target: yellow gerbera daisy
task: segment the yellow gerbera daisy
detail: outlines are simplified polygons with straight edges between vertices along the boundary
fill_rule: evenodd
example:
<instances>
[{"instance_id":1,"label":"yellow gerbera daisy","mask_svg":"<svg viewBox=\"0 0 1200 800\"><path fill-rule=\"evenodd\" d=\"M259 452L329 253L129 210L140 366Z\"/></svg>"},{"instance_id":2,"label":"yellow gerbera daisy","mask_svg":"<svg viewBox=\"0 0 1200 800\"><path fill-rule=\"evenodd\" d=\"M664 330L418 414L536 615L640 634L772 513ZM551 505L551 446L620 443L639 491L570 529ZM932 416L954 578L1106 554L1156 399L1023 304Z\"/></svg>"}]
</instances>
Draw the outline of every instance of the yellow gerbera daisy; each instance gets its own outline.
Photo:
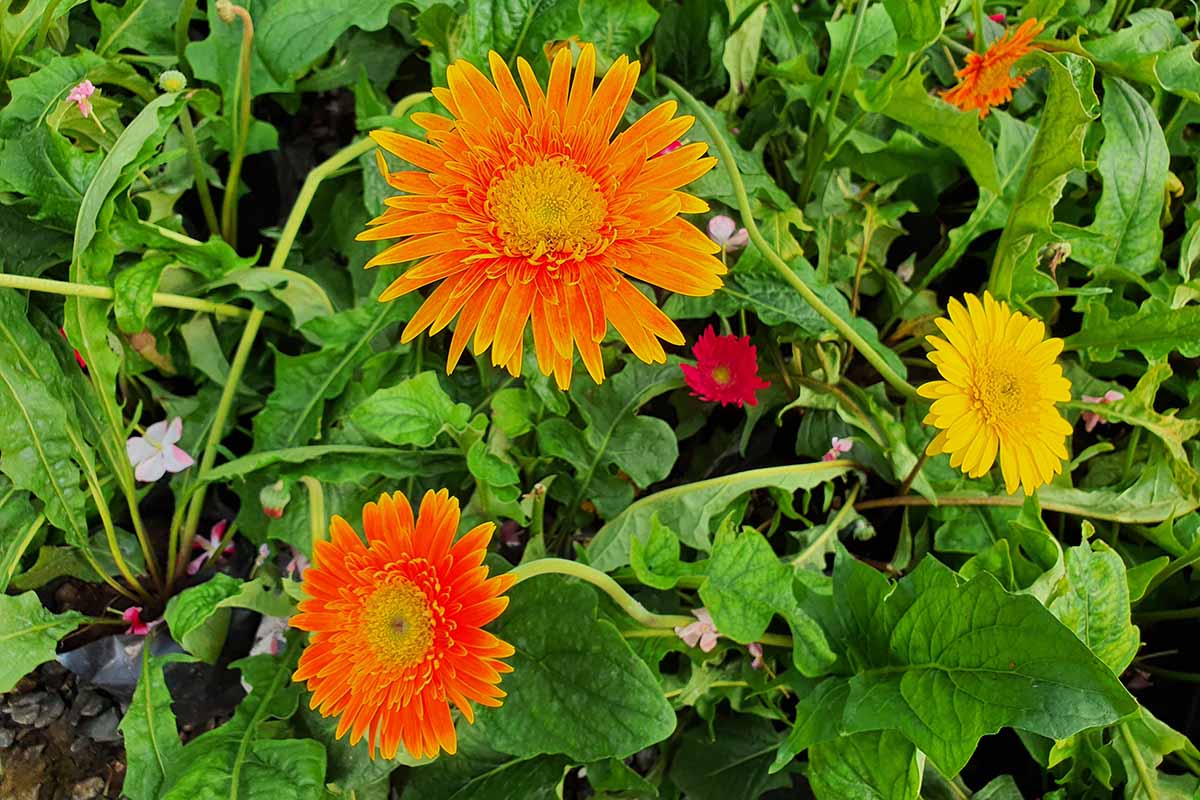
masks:
<instances>
[{"instance_id":1,"label":"yellow gerbera daisy","mask_svg":"<svg viewBox=\"0 0 1200 800\"><path fill-rule=\"evenodd\" d=\"M998 455L1007 493L1013 494L1020 484L1028 494L1062 471L1062 463L1067 457L1065 438L1072 430L1054 404L1070 400L1070 384L1055 361L1064 344L1060 338L1046 338L1043 322L1014 311L985 292L982 300L968 293L964 305L954 298L948 303L949 318L935 321L945 338L926 337L934 349L928 356L944 380L931 381L918 388L919 395L935 400L924 422L941 429L927 448L927 455L950 454L950 463L973 478L986 474Z\"/></svg>"}]
</instances>

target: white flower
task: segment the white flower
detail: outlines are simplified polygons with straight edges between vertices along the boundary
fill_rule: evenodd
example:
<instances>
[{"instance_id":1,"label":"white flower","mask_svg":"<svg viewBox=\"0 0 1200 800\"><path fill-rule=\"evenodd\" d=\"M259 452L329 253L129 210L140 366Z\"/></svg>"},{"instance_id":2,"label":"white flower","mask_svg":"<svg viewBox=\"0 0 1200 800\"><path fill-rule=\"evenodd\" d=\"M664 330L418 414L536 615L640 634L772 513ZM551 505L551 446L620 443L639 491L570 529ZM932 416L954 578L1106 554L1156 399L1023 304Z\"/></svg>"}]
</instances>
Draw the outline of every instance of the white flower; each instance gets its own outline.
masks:
<instances>
[{"instance_id":1,"label":"white flower","mask_svg":"<svg viewBox=\"0 0 1200 800\"><path fill-rule=\"evenodd\" d=\"M141 482L154 482L163 476L166 472L177 473L193 465L194 459L176 445L182 435L182 419L177 417L168 423L165 419L147 427L144 437L138 436L130 437L126 444L127 455L131 463L135 468L135 477Z\"/></svg>"},{"instance_id":2,"label":"white flower","mask_svg":"<svg viewBox=\"0 0 1200 800\"><path fill-rule=\"evenodd\" d=\"M716 215L709 220L707 228L709 236L712 240L727 250L733 250L745 247L749 241L748 234L745 228L738 228L736 222L730 217L723 215Z\"/></svg>"},{"instance_id":3,"label":"white flower","mask_svg":"<svg viewBox=\"0 0 1200 800\"><path fill-rule=\"evenodd\" d=\"M685 626L676 626L673 631L690 647L698 647L705 653L711 652L716 646L718 639L721 635L715 626L707 609L693 609L691 613L696 617L698 621Z\"/></svg>"}]
</instances>

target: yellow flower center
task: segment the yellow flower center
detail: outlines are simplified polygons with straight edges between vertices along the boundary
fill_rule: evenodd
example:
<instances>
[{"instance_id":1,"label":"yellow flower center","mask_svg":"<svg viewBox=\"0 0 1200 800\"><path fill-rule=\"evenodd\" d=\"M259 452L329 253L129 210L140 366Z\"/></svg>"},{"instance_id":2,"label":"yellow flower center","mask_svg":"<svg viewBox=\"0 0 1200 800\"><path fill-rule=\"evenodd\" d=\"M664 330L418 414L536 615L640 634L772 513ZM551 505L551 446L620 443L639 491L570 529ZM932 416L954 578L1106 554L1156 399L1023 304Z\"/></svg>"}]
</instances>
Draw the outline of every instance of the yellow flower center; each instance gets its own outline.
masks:
<instances>
[{"instance_id":1,"label":"yellow flower center","mask_svg":"<svg viewBox=\"0 0 1200 800\"><path fill-rule=\"evenodd\" d=\"M1010 368L1009 364L998 364L999 359L982 360L973 373L968 392L973 405L984 420L994 426L1010 422L1029 410L1030 401L1036 397L1035 387L1031 386L1029 377Z\"/></svg>"},{"instance_id":2,"label":"yellow flower center","mask_svg":"<svg viewBox=\"0 0 1200 800\"><path fill-rule=\"evenodd\" d=\"M366 602L362 618L363 631L366 639L379 657L395 667L405 667L419 662L426 654L433 641L433 628L426 595L416 586L403 578L379 587Z\"/></svg>"},{"instance_id":3,"label":"yellow flower center","mask_svg":"<svg viewBox=\"0 0 1200 800\"><path fill-rule=\"evenodd\" d=\"M536 260L545 255L580 259L603 243L600 229L607 212L607 204L595 181L575 167L570 161L557 157L517 166L495 181L488 190L486 209L495 221L495 230L504 242L506 254L526 256Z\"/></svg>"},{"instance_id":4,"label":"yellow flower center","mask_svg":"<svg viewBox=\"0 0 1200 800\"><path fill-rule=\"evenodd\" d=\"M724 365L719 365L712 369L711 374L712 379L719 385L725 386L730 383L732 378L730 368Z\"/></svg>"}]
</instances>

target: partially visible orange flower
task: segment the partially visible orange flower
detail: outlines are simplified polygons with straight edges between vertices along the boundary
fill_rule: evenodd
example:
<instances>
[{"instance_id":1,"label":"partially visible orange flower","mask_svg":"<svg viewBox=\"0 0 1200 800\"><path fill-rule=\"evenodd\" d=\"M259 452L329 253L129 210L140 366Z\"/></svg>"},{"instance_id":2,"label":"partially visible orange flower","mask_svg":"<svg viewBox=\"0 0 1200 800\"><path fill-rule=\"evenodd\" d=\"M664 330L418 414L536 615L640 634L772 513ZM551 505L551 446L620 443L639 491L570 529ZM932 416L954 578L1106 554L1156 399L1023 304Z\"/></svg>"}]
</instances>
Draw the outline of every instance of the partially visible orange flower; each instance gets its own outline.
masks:
<instances>
[{"instance_id":1,"label":"partially visible orange flower","mask_svg":"<svg viewBox=\"0 0 1200 800\"><path fill-rule=\"evenodd\" d=\"M584 45L573 75L570 48L556 51L544 92L527 61L516 60L523 93L500 55L490 53L491 80L467 61L459 61L447 69L447 87L432 90L452 118L416 112L411 119L426 130L426 142L385 130L371 134L382 147L419 168L389 173L379 157L388 184L405 194L387 199L388 208L359 240L403 239L369 261L367 267L418 260L379 297L385 301L440 281L401 335L406 343L428 328L434 334L457 320L446 364L451 372L470 340L477 356L491 348L491 361L519 376L526 323L532 322L533 343L541 371L567 389L576 348L594 381L605 378L600 346L610 323L643 362L666 362L661 340L678 345L685 340L676 326L629 278L684 295L705 296L719 288L725 267L714 255L720 248L678 214L706 212L708 204L680 189L709 171L715 163L701 141L663 152L692 126L692 116L675 117L676 102L663 102L614 137L639 76L639 64L621 56L595 87L595 48Z\"/></svg>"},{"instance_id":2,"label":"partially visible orange flower","mask_svg":"<svg viewBox=\"0 0 1200 800\"><path fill-rule=\"evenodd\" d=\"M966 56L966 65L954 74L961 80L958 85L943 93L944 99L965 111L978 110L981 119L986 117L993 106L998 106L1011 100L1013 91L1025 83L1024 75L1012 75L1012 66L1030 51L1033 40L1045 26L1034 18L1030 18L995 42L983 54L971 53Z\"/></svg>"},{"instance_id":3,"label":"partially visible orange flower","mask_svg":"<svg viewBox=\"0 0 1200 800\"><path fill-rule=\"evenodd\" d=\"M366 546L344 518L331 518L331 541L316 543L313 567L303 571L303 588L307 596L290 625L314 633L292 680L307 681L312 705L324 716L341 715L336 737L349 733L352 746L367 735L369 755L393 759L401 745L415 758L456 752L456 734L448 703L453 703L470 723L474 720L471 700L490 707L501 706L500 675L512 669L499 659L513 655L514 647L481 629L504 611L509 599L501 596L514 582L507 574L488 579L488 567L481 566L494 528L491 522L478 526L453 543L460 516L458 502L445 491L425 493L416 519L403 493L385 494L362 509Z\"/></svg>"}]
</instances>

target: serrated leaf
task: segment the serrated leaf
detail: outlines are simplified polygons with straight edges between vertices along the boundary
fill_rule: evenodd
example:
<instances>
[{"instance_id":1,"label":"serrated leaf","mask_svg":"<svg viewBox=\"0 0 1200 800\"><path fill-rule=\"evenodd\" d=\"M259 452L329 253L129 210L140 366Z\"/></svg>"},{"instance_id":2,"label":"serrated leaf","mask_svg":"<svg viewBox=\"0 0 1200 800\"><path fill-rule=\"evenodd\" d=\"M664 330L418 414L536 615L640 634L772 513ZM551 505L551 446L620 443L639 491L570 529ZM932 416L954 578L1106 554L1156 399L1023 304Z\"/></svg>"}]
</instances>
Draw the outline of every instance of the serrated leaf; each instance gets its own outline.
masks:
<instances>
[{"instance_id":1,"label":"serrated leaf","mask_svg":"<svg viewBox=\"0 0 1200 800\"><path fill-rule=\"evenodd\" d=\"M59 639L71 632L82 622L84 616L74 610L55 615L45 609L35 592L30 591L20 595L0 595L0 644L5 656L0 662L0 693L11 691L18 681L40 664L54 659Z\"/></svg>"},{"instance_id":2,"label":"serrated leaf","mask_svg":"<svg viewBox=\"0 0 1200 800\"><path fill-rule=\"evenodd\" d=\"M355 425L375 438L397 445L430 446L442 430L461 431L466 428L470 414L470 407L462 403L454 403L438 382L436 373L427 371L392 386L379 390L353 410L350 418Z\"/></svg>"},{"instance_id":3,"label":"serrated leaf","mask_svg":"<svg viewBox=\"0 0 1200 800\"><path fill-rule=\"evenodd\" d=\"M1091 303L1085 316L1081 330L1065 339L1067 349L1085 351L1089 357L1099 361L1112 361L1120 351L1137 350L1149 360L1159 359L1175 352L1190 358L1200 356L1200 306L1194 305L1172 308L1158 298L1147 298L1134 314L1113 319L1107 306L1099 302Z\"/></svg>"},{"instance_id":4,"label":"serrated leaf","mask_svg":"<svg viewBox=\"0 0 1200 800\"><path fill-rule=\"evenodd\" d=\"M150 656L149 638L142 646L141 671L133 697L120 725L129 761L122 792L132 800L157 800L161 786L171 765L178 756L182 746L172 706L172 699L163 674L164 659Z\"/></svg>"},{"instance_id":5,"label":"serrated leaf","mask_svg":"<svg viewBox=\"0 0 1200 800\"><path fill-rule=\"evenodd\" d=\"M1046 101L1029 161L994 256L989 284L991 292L1001 299L1018 299L1036 290L1049 279L1040 280L1036 270L1038 249L1050 239L1055 206L1059 201L1069 172L1084 167L1083 139L1097 112L1098 101L1093 90L1094 68L1089 61L1067 53L1054 55L1034 51L1030 56L1049 73L1049 86Z\"/></svg>"},{"instance_id":6,"label":"serrated leaf","mask_svg":"<svg viewBox=\"0 0 1200 800\"><path fill-rule=\"evenodd\" d=\"M1121 79L1105 76L1101 114L1105 135L1098 159L1103 188L1092 223L1084 229L1061 226L1055 229L1072 244L1071 258L1102 275L1105 269L1119 268L1141 276L1151 272L1160 264L1163 239L1160 218L1164 201L1169 163L1167 142L1152 107L1135 89Z\"/></svg>"},{"instance_id":7,"label":"serrated leaf","mask_svg":"<svg viewBox=\"0 0 1200 800\"><path fill-rule=\"evenodd\" d=\"M1130 664L1140 645L1139 630L1130 622L1130 598L1124 563L1119 555L1101 541L1086 542L1065 550L1067 584L1063 593L1053 598L1048 607L1055 616L1074 632L1115 675L1121 675Z\"/></svg>"},{"instance_id":8,"label":"serrated leaf","mask_svg":"<svg viewBox=\"0 0 1200 800\"><path fill-rule=\"evenodd\" d=\"M669 736L675 727L675 714L660 690L658 679L634 653L612 624L597 617L597 596L591 588L555 577L543 576L515 586L510 593L511 604L495 625L495 634L517 649L509 661L514 671L505 677L503 687L508 694L502 707L481 713L476 723L492 747L519 757L559 752L580 763L609 757L624 758Z\"/></svg>"},{"instance_id":9,"label":"serrated leaf","mask_svg":"<svg viewBox=\"0 0 1200 800\"><path fill-rule=\"evenodd\" d=\"M608 571L627 564L632 539L643 539L649 534L651 517L657 513L661 519L670 520L685 544L706 551L712 549L709 537L710 520L740 496L752 490L772 486L791 492L811 488L840 476L850 469L846 462L820 462L752 470L674 487L639 499L603 526L588 547L589 564L599 569Z\"/></svg>"},{"instance_id":10,"label":"serrated leaf","mask_svg":"<svg viewBox=\"0 0 1200 800\"><path fill-rule=\"evenodd\" d=\"M881 731L842 736L810 747L808 779L818 800L916 800L920 797L922 757L905 737L893 731Z\"/></svg>"},{"instance_id":11,"label":"serrated leaf","mask_svg":"<svg viewBox=\"0 0 1200 800\"><path fill-rule=\"evenodd\" d=\"M296 711L301 687L290 680L300 648L295 638L281 657L262 655L241 660L230 665L241 669L244 679L253 687L230 721L191 740L170 765L161 800L221 800L239 798L250 800L310 800L321 796L324 789L326 756L321 743L311 740L273 738L263 725L271 718L288 718Z\"/></svg>"},{"instance_id":12,"label":"serrated leaf","mask_svg":"<svg viewBox=\"0 0 1200 800\"><path fill-rule=\"evenodd\" d=\"M842 552L835 566L833 603L841 620L843 641L856 668L842 722L844 733L897 729L931 759L943 774L953 776L965 765L981 737L1009 726L1054 738L1063 738L1086 728L1111 723L1135 709L1136 703L1108 668L1033 596L1009 594L988 574L961 585L948 568L926 557L915 571L891 587L881 574Z\"/></svg>"}]
</instances>

